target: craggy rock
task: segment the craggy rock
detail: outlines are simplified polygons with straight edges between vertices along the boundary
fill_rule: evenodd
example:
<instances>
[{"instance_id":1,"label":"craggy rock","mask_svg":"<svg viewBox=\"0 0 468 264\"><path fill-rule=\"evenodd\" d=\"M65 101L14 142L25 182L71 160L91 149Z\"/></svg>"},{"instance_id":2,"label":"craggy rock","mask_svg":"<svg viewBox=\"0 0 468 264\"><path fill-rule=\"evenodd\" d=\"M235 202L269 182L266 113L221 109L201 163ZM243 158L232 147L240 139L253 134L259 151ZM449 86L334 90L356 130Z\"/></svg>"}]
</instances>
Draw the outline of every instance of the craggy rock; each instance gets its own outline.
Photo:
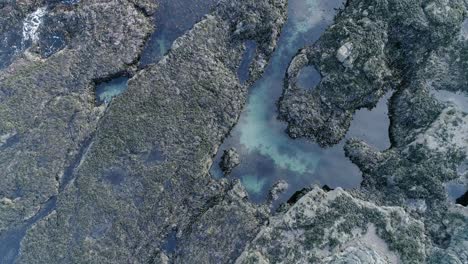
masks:
<instances>
[{"instance_id":1,"label":"craggy rock","mask_svg":"<svg viewBox=\"0 0 468 264\"><path fill-rule=\"evenodd\" d=\"M4 230L34 216L45 202L57 194L61 184L74 167L86 148L86 143L91 136L104 109L95 107L94 88L95 82L128 70L137 58L146 38L152 30L150 20L126 1L82 1L75 5L49 5L40 1L21 1L21 3L6 4L1 10L14 10L12 14L21 13L24 21L13 20L8 23L28 24L28 33L22 37L23 41L30 42L30 47L9 66L0 72L0 151L0 199L10 199L12 203L0 204L0 237ZM53 54L41 56L41 43L49 32L62 32L66 37L67 44Z\"/></svg>"},{"instance_id":2,"label":"craggy rock","mask_svg":"<svg viewBox=\"0 0 468 264\"><path fill-rule=\"evenodd\" d=\"M225 175L229 175L231 173L232 169L239 165L240 163L240 158L235 148L230 148L232 149L225 150L222 157L220 166L223 171Z\"/></svg>"},{"instance_id":3,"label":"craggy rock","mask_svg":"<svg viewBox=\"0 0 468 264\"><path fill-rule=\"evenodd\" d=\"M468 231L467 219L467 209L448 201L447 192L444 187L446 183L456 180L464 181L460 178L467 176L457 174L457 168L466 158L468 143L468 114L450 106L442 111L438 117L428 127L412 130L413 141L402 147L395 147L382 153L377 151L369 151L366 144L355 140L348 142L346 147L347 155L360 167L364 174L363 188L367 191L363 194L367 199L380 201L385 206L402 206L415 217L424 223L426 233L431 241L426 247L428 252L423 260L432 263L438 263L439 258L452 259L448 263L463 263L468 261L466 250L467 237L461 233ZM403 100L403 98L397 98L394 100ZM368 165L372 164L371 170Z\"/></svg>"},{"instance_id":4,"label":"craggy rock","mask_svg":"<svg viewBox=\"0 0 468 264\"><path fill-rule=\"evenodd\" d=\"M233 259L241 254L247 241L250 241L257 232L259 227L265 222L268 216L268 211L266 206L254 206L247 200L247 193L242 184L238 181L227 191L224 197L220 197L218 202L204 212L191 227L191 232L181 238L180 247L175 263L228 263L233 262Z\"/></svg>"},{"instance_id":5,"label":"craggy rock","mask_svg":"<svg viewBox=\"0 0 468 264\"><path fill-rule=\"evenodd\" d=\"M466 73L468 69L465 56L467 39L461 26L466 12L466 3L462 1L380 1L350 0L334 24L314 46L303 49L292 61L288 71L285 90L280 106L280 116L289 122L289 132L293 137L307 136L325 146L338 142L346 132L355 109L374 105L382 93L389 88L397 88L389 107L391 148L381 152L359 139L349 139L345 147L346 155L364 172L361 189L352 191L334 190L326 193L318 188L306 188L293 197L262 229L238 259L238 263L468 263L468 209L450 200L445 187L450 182L464 183L466 189L467 175L456 169L466 162L468 150L468 112L456 105L442 103L430 93L435 89L466 92ZM312 64L322 72L322 83L315 90L308 92L298 89L295 84L300 68Z\"/></svg>"},{"instance_id":6,"label":"craggy rock","mask_svg":"<svg viewBox=\"0 0 468 264\"><path fill-rule=\"evenodd\" d=\"M286 0L221 1L215 10L174 43L170 52L157 63L137 72L134 66L150 28L148 16L157 8L149 1L82 0L78 2L49 1L47 8L41 1L0 4L1 12L12 11L13 21L3 28L19 28L18 21L27 21L29 47L17 57L13 56L0 75L0 184L5 187L0 193L0 233L6 234L25 219L40 219L27 228L17 263L373 263L468 263L468 208L449 200L445 186L451 182L468 184L467 173L460 173L459 167L467 162L468 142L468 115L466 109L441 102L431 94L435 90L466 92L467 38L462 28L468 2L460 0L350 0L332 26L316 44L299 52L290 64L279 115L288 122L290 136L312 138L324 146L336 143L344 136L355 111L363 107L371 108L388 89L396 89L389 106L391 148L381 152L360 139L349 139L345 146L346 155L363 171L363 181L360 190L347 190L305 186L272 214L267 204L253 205L240 181L214 180L208 174L215 152L238 118L245 102L248 88L261 74L274 49L286 15ZM105 107L95 107L93 84L122 73L136 73L128 82L128 90ZM322 73L322 82L316 89L306 91L296 88L297 75L301 68L312 64ZM256 56L250 67L250 79L242 86L236 74L244 53L247 39L257 42ZM63 43L49 49L49 35L63 37ZM280 183L272 189L270 200L274 199L287 185ZM235 164L235 155L231 153L227 164ZM41 219L36 212L48 213ZM50 211L38 210L50 206Z\"/></svg>"},{"instance_id":7,"label":"craggy rock","mask_svg":"<svg viewBox=\"0 0 468 264\"><path fill-rule=\"evenodd\" d=\"M286 181L282 180L280 180L274 184L269 192L268 197L269 202L273 202L277 200L282 193L288 189L289 185Z\"/></svg>"},{"instance_id":8,"label":"craggy rock","mask_svg":"<svg viewBox=\"0 0 468 264\"><path fill-rule=\"evenodd\" d=\"M401 207L384 207L356 198L339 188L327 193L317 187L304 196L285 213L271 218L269 225L264 227L235 263L349 263L354 260L358 263L397 263L396 260L400 260L404 263L420 263L424 257L424 245L426 241L423 223L412 218Z\"/></svg>"},{"instance_id":9,"label":"craggy rock","mask_svg":"<svg viewBox=\"0 0 468 264\"><path fill-rule=\"evenodd\" d=\"M305 137L313 139L323 146L339 143L346 133L355 111L362 108L373 108L381 97L390 89L405 86L415 73L418 66L428 59L432 51L439 49L451 41L460 29L465 11L465 3L460 0L453 1L439 0L430 1L416 0L398 0L384 1L354 0L348 2L347 6L337 17L334 25L327 30L317 43L300 51L292 61L287 73L285 89L279 106L280 118L288 122L288 132L291 137ZM322 74L322 79L317 88L310 91L300 89L296 84L298 74L302 68L311 64Z\"/></svg>"},{"instance_id":10,"label":"craggy rock","mask_svg":"<svg viewBox=\"0 0 468 264\"><path fill-rule=\"evenodd\" d=\"M211 178L209 172L214 152L236 122L245 103L248 85L240 85L236 74L242 58L245 40L250 39L258 43L257 55L251 70L258 78L273 51L286 15L286 2L281 0L247 0L243 1L223 1L215 12L207 16L173 44L170 52L156 64L147 67L129 80L127 91L112 101L98 125L96 136L74 173L75 179L58 197L56 209L30 229L23 241L18 263L149 263L165 259L196 259L198 263L208 263L214 259L225 264L236 258L245 244L254 236L262 218L261 209L247 202L238 185L224 184ZM179 243L179 241L191 241L199 237L209 237L209 234L217 234L201 243ZM163 159L147 158L157 152ZM221 230L229 227L229 235ZM249 83L256 81L254 76Z\"/></svg>"}]
</instances>

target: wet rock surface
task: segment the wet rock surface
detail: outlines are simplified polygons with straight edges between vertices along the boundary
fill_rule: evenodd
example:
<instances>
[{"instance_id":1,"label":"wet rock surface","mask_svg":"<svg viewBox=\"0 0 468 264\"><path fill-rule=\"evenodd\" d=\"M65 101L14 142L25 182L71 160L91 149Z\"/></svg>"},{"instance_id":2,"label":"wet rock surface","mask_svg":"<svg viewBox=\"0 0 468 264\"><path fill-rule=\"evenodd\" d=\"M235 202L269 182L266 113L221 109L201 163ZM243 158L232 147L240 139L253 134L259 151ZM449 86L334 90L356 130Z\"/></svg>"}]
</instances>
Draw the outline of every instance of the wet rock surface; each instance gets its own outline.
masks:
<instances>
[{"instance_id":1,"label":"wet rock surface","mask_svg":"<svg viewBox=\"0 0 468 264\"><path fill-rule=\"evenodd\" d=\"M465 194L454 201L450 199L445 186L453 182L468 189L468 174L459 168L466 165L468 146L468 109L439 100L433 94L434 89L467 94L468 49L464 26L468 4L461 0L391 0L385 1L351 0L318 42L299 51L289 66L279 107L280 118L289 123L288 133L293 137L307 137L325 147L339 142L347 132L356 110L374 107L382 96L393 89L389 105L389 148L378 149L359 138L348 139L345 145L346 156L363 172L361 189L347 190L306 185L273 212L269 206L289 187L286 181L277 182L270 191L268 203L252 204L243 184L239 180L211 178L209 171L216 151L237 121L246 101L248 89L262 74L273 52L286 17L287 0L255 0L221 1L213 11L175 41L166 55L143 69L138 68L140 56L153 29L153 17L159 6L152 1L110 0L82 0L78 1L13 1L0 4L1 57L0 86L0 263L444 263L468 263L468 214ZM129 77L126 91L105 104L96 104L95 86L124 75ZM320 83L312 89L301 89L297 84L301 68L312 66L321 74ZM246 83L239 81L238 71L243 62L247 40L255 43ZM227 174L240 162L236 150L228 149L221 163ZM7 48L24 44L13 52Z\"/></svg>"},{"instance_id":2,"label":"wet rock surface","mask_svg":"<svg viewBox=\"0 0 468 264\"><path fill-rule=\"evenodd\" d=\"M224 151L220 166L224 173L226 175L230 174L230 173L234 167L238 166L240 163L240 158L235 148L231 148L229 149Z\"/></svg>"},{"instance_id":3,"label":"wet rock surface","mask_svg":"<svg viewBox=\"0 0 468 264\"><path fill-rule=\"evenodd\" d=\"M88 149L73 171L74 179L57 197L57 206L52 212L31 227L22 241L18 263L112 263L118 262L147 263L168 257L170 261L189 259L202 263L214 261L228 262L238 255L243 246L254 234L264 216L263 209L249 203L241 186L221 183L212 179L208 173L213 152L237 120L245 101L248 86L239 84L237 72L245 48L244 43L248 38L257 42L258 46L251 71L252 81L260 75L273 50L286 16L286 3L282 1L241 1L237 2L221 2L215 12L207 16L173 44L170 52L157 63L137 72L128 82L128 88L122 96L115 97L95 124L96 131ZM105 4L117 4L148 21L146 16L131 4L110 2ZM210 234L224 235L223 228L232 228L230 239L222 243ZM168 253L166 239L174 236L174 230L178 230L175 235L176 246ZM115 23L121 20L136 23L129 17L118 19L113 13L102 16L112 18ZM204 244L188 242L201 236L209 237ZM148 157L157 149L157 161L148 163ZM50 56L47 61L57 57L62 51ZM238 218L232 218L227 212L238 214ZM87 7L84 2L77 7ZM95 111L94 102L89 107Z\"/></svg>"},{"instance_id":4,"label":"wet rock surface","mask_svg":"<svg viewBox=\"0 0 468 264\"><path fill-rule=\"evenodd\" d=\"M131 4L125 1L84 1L77 5L66 7L49 5L48 2L25 1L20 4L16 3L6 4L1 10L13 10L10 15L23 12L27 17L34 13L36 17L39 9L42 18L23 18L35 20L35 24L28 27L36 27L31 34L23 37L23 41L35 41L13 63L0 72L0 135L5 143L1 145L0 158L0 197L10 199L13 203L0 205L0 232L16 226L34 216L48 199L56 195L66 176L74 166L73 161L80 161L79 155L87 140L91 138L104 109L96 108L94 102L94 81L128 70L137 58L147 36L151 31L149 20ZM68 47L46 58L40 54L40 32L59 28L68 35ZM18 20L8 20L10 24L18 22L22 28L24 22L18 14ZM128 31L134 32L129 36ZM107 16L110 11L113 15ZM48 19L56 21L51 23Z\"/></svg>"},{"instance_id":5,"label":"wet rock surface","mask_svg":"<svg viewBox=\"0 0 468 264\"><path fill-rule=\"evenodd\" d=\"M349 139L345 145L346 154L364 173L360 190L346 191L339 189L325 193L318 188L301 190L288 206L283 206L250 244L236 263L463 263L468 261L467 248L468 212L465 207L449 199L445 185L454 181L466 185L466 173L460 173L459 167L466 162L468 141L466 137L467 109L438 100L430 91L438 89L461 92L466 91L463 72L467 70L463 53L467 41L459 34L466 12L466 3L462 1L370 1L348 1L346 9L337 17L336 22L315 45L301 50L291 63L286 80L286 86L280 106L280 117L289 122L289 135L296 137L310 137L325 146L338 142L347 130L354 111L362 107L371 107L385 90L396 88L389 105L391 147L383 152L358 139ZM314 91L306 92L296 87L296 77L301 68L312 64L322 73L322 82Z\"/></svg>"},{"instance_id":6,"label":"wet rock surface","mask_svg":"<svg viewBox=\"0 0 468 264\"><path fill-rule=\"evenodd\" d=\"M286 86L280 104L280 118L288 122L288 133L293 137L305 137L315 140L324 146L336 144L344 137L356 110L363 108L373 108L381 97L390 89L396 89L407 84L417 72L417 68L455 38L461 27L465 10L464 1L433 1L427 2L414 0L406 1L395 1L386 2L350 1L346 8L336 17L334 25L328 29L318 42L301 50L292 61L286 77ZM322 76L320 84L313 91L305 91L297 86L297 78L301 69L309 65L314 66ZM458 71L449 71L454 75L460 76Z\"/></svg>"}]
</instances>

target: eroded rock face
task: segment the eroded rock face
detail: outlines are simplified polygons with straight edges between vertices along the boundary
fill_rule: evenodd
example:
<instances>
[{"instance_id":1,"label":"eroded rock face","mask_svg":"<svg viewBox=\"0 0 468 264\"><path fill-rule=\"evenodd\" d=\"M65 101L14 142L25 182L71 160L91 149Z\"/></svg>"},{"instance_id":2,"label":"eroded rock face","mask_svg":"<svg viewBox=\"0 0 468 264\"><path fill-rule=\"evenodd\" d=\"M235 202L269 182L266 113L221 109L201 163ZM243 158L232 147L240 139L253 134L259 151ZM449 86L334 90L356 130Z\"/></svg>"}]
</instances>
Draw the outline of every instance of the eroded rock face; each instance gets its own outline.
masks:
<instances>
[{"instance_id":1,"label":"eroded rock face","mask_svg":"<svg viewBox=\"0 0 468 264\"><path fill-rule=\"evenodd\" d=\"M113 263L117 262L146 263L162 259L192 261L199 263L223 263L231 261L255 234L265 215L263 207L250 204L246 199L245 191L237 185L211 179L208 170L212 162L212 155L237 120L245 102L248 86L239 84L236 73L244 51L244 43L248 38L258 43L251 74L253 82L261 74L274 48L286 16L286 2L281 0L269 1L246 0L242 1L223 1L215 12L207 16L173 44L171 51L156 64L148 66L129 80L127 92L113 100L97 127L97 133L87 153L75 171L76 179L58 197L56 210L33 227L23 241L19 263ZM157 162L147 162L149 156L156 148L160 157ZM199 244L198 237L207 237ZM171 243L171 249L169 253L165 251ZM231 232L222 232L227 227Z\"/></svg>"},{"instance_id":2,"label":"eroded rock face","mask_svg":"<svg viewBox=\"0 0 468 264\"><path fill-rule=\"evenodd\" d=\"M455 38L463 20L465 5L463 1L442 1L403 0L382 1L352 0L337 17L333 26L329 28L317 43L302 50L292 61L286 77L286 86L279 106L280 118L288 122L289 136L310 138L325 146L338 143L346 133L355 111L362 108L372 108L389 89L407 85L409 79L415 78L418 67L429 58L428 54L443 47ZM296 85L298 72L304 67L310 65L315 66L322 76L321 84L312 91L304 91Z\"/></svg>"}]
</instances>

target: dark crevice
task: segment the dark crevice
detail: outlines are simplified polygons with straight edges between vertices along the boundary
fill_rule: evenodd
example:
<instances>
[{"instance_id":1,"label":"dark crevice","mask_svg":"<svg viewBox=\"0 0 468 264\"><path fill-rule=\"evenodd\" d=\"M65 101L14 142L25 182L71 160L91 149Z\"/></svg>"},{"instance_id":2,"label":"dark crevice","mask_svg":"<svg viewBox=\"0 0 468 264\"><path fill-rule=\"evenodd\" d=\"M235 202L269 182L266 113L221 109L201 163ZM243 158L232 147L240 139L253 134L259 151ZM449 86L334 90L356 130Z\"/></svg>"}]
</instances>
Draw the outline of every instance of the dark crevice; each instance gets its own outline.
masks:
<instances>
[{"instance_id":1,"label":"dark crevice","mask_svg":"<svg viewBox=\"0 0 468 264\"><path fill-rule=\"evenodd\" d=\"M96 78L92 80L92 81L95 87L99 85L110 81L117 78L124 77L131 79L135 74L128 70L124 70L106 76L104 77Z\"/></svg>"},{"instance_id":2,"label":"dark crevice","mask_svg":"<svg viewBox=\"0 0 468 264\"><path fill-rule=\"evenodd\" d=\"M293 205L297 202L304 196L309 192L312 190L309 188L304 188L300 190L295 192L287 201L287 204L292 205Z\"/></svg>"},{"instance_id":3,"label":"dark crevice","mask_svg":"<svg viewBox=\"0 0 468 264\"><path fill-rule=\"evenodd\" d=\"M456 203L466 207L467 205L468 207L468 191L466 192L460 197L456 199Z\"/></svg>"},{"instance_id":4,"label":"dark crevice","mask_svg":"<svg viewBox=\"0 0 468 264\"><path fill-rule=\"evenodd\" d=\"M20 136L17 134L16 134L5 140L7 141L1 145L0 146L0 151L2 151L8 148L10 148L19 143L20 141Z\"/></svg>"},{"instance_id":5,"label":"dark crevice","mask_svg":"<svg viewBox=\"0 0 468 264\"><path fill-rule=\"evenodd\" d=\"M156 11L150 11L146 10L146 8L142 6L141 7L138 3L138 1L134 2L132 1L133 6L135 9L146 17L152 18L154 16L154 12Z\"/></svg>"},{"instance_id":6,"label":"dark crevice","mask_svg":"<svg viewBox=\"0 0 468 264\"><path fill-rule=\"evenodd\" d=\"M92 143L93 135L90 136L84 140L79 149L78 153L67 168L65 170L61 179L61 181L59 185L59 193L63 192L69 185L72 181L74 178L75 172L79 165L85 157Z\"/></svg>"}]
</instances>

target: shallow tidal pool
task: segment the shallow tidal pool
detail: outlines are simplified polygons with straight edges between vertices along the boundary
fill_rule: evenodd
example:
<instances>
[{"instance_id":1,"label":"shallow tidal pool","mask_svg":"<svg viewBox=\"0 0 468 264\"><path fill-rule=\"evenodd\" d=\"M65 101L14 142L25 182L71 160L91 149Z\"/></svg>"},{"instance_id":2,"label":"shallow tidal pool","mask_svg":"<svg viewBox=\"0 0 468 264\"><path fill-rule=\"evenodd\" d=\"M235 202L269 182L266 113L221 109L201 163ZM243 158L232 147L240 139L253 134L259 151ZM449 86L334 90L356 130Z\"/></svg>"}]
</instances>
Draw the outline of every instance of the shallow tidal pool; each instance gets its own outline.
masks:
<instances>
[{"instance_id":1,"label":"shallow tidal pool","mask_svg":"<svg viewBox=\"0 0 468 264\"><path fill-rule=\"evenodd\" d=\"M277 103L282 92L285 73L290 61L300 48L314 43L331 23L339 8L343 7L344 1L340 0L289 0L288 21L284 27L276 51L263 76L250 90L248 102L238 123L218 151L211 169L211 174L216 178L224 177L219 165L224 150L234 147L240 155L241 164L233 169L230 177L240 179L249 193L250 199L255 202L261 202L265 201L272 186L279 180L284 180L289 183L289 188L282 195L278 201L285 201L295 192L312 184L327 185L332 188L338 187L349 188L358 187L361 181L361 174L358 168L345 157L343 147L344 141L330 148L324 149L312 142L303 139L295 140L289 137L286 132L286 123L277 120ZM387 114L387 102L391 94L387 94L372 111L364 109L357 112L346 138L355 137L363 139L378 149L384 150L390 146L388 135L389 120ZM299 84L305 89L312 89L320 82L320 76L314 67L305 67L301 73Z\"/></svg>"},{"instance_id":2,"label":"shallow tidal pool","mask_svg":"<svg viewBox=\"0 0 468 264\"><path fill-rule=\"evenodd\" d=\"M98 103L102 103L109 104L112 99L113 98L119 95L126 90L128 86L127 83L129 78L127 77L118 77L106 82L101 83L96 86L96 99Z\"/></svg>"}]
</instances>

